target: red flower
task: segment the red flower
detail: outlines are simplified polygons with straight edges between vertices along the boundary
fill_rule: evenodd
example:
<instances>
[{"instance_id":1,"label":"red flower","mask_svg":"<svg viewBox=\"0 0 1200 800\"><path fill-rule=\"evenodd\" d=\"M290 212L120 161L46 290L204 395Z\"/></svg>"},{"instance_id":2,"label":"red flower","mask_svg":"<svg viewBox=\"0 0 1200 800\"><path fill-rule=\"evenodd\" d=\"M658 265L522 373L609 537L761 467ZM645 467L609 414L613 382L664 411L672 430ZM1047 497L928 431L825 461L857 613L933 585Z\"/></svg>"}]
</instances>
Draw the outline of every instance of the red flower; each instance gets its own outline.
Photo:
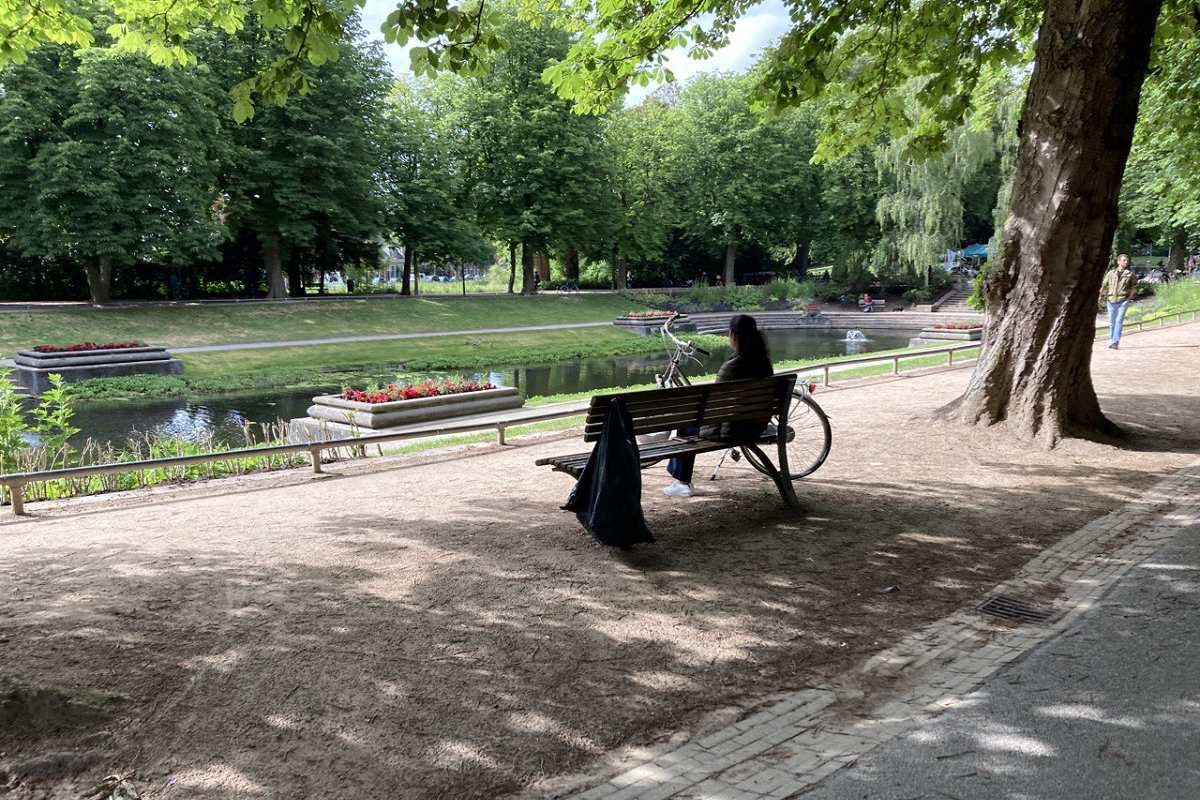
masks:
<instances>
[{"instance_id":1,"label":"red flower","mask_svg":"<svg viewBox=\"0 0 1200 800\"><path fill-rule=\"evenodd\" d=\"M107 349L124 349L148 346L143 342L138 341L122 342L112 342L100 344L91 341L64 346L40 345L33 348L35 352L47 353L64 352L78 352Z\"/></svg>"},{"instance_id":2,"label":"red flower","mask_svg":"<svg viewBox=\"0 0 1200 800\"><path fill-rule=\"evenodd\" d=\"M497 388L489 382L481 384L476 381L459 383L451 381L425 381L415 385L400 386L396 384L387 384L382 390L373 393L352 389L344 391L340 396L344 399L372 404L390 402L449 394L456 394Z\"/></svg>"}]
</instances>

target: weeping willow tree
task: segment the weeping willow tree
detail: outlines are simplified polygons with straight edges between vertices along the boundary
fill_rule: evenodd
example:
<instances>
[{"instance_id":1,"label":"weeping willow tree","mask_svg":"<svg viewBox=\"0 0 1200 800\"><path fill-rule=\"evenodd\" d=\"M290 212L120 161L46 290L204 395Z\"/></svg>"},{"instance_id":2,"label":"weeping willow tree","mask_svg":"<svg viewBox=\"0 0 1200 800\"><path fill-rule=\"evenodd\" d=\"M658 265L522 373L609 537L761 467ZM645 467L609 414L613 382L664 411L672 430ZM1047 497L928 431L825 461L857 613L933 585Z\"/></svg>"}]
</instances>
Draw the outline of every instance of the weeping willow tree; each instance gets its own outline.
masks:
<instances>
[{"instance_id":1,"label":"weeping willow tree","mask_svg":"<svg viewBox=\"0 0 1200 800\"><path fill-rule=\"evenodd\" d=\"M947 137L947 150L938 155L923 158L913 154L913 140L911 135L892 138L876 147L876 161L881 184L888 188L878 201L875 211L882 235L875 254L875 268L881 277L905 275L911 277L923 275L926 267L943 261L947 249L957 249L964 236L964 193L974 177L986 166L1000 158L1003 135L998 125L988 116L981 121L960 126Z\"/></svg>"}]
</instances>

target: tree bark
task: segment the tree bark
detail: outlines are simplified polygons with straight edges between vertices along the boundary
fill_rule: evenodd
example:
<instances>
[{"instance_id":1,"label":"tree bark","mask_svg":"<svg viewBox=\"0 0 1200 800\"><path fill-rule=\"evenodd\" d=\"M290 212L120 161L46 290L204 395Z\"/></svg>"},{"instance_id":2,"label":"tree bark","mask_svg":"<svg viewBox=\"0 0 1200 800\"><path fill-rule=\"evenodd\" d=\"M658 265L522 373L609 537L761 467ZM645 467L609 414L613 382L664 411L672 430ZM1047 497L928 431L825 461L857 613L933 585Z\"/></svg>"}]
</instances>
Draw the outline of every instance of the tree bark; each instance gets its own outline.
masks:
<instances>
[{"instance_id":1,"label":"tree bark","mask_svg":"<svg viewBox=\"0 0 1200 800\"><path fill-rule=\"evenodd\" d=\"M514 294L517 257L517 242L509 242L509 255L510 271L508 283L508 294Z\"/></svg>"},{"instance_id":2,"label":"tree bark","mask_svg":"<svg viewBox=\"0 0 1200 800\"><path fill-rule=\"evenodd\" d=\"M724 275L723 279L726 286L732 286L736 285L736 276L735 271L737 243L729 243L727 246L725 256Z\"/></svg>"},{"instance_id":3,"label":"tree bark","mask_svg":"<svg viewBox=\"0 0 1200 800\"><path fill-rule=\"evenodd\" d=\"M406 296L412 294L410 280L413 274L412 272L413 262L413 254L411 246L405 245L402 277L401 294Z\"/></svg>"},{"instance_id":4,"label":"tree bark","mask_svg":"<svg viewBox=\"0 0 1200 800\"><path fill-rule=\"evenodd\" d=\"M284 277L278 240L274 238L264 238L262 243L264 263L267 273L268 290L267 297L273 299L283 298L287 296L287 289Z\"/></svg>"},{"instance_id":5,"label":"tree bark","mask_svg":"<svg viewBox=\"0 0 1200 800\"><path fill-rule=\"evenodd\" d=\"M535 264L535 251L532 245L527 241L522 243L522 282L521 295L530 295L536 293L536 288L533 281L533 277Z\"/></svg>"},{"instance_id":6,"label":"tree bark","mask_svg":"<svg viewBox=\"0 0 1200 800\"><path fill-rule=\"evenodd\" d=\"M1180 226L1172 230L1171 250L1167 264L1168 275L1173 279L1184 271L1187 252L1187 231Z\"/></svg>"},{"instance_id":7,"label":"tree bark","mask_svg":"<svg viewBox=\"0 0 1200 800\"><path fill-rule=\"evenodd\" d=\"M411 268L413 272L414 278L412 286L412 292L413 296L420 296L419 278L415 277L419 274L419 254L413 247L411 255Z\"/></svg>"},{"instance_id":8,"label":"tree bark","mask_svg":"<svg viewBox=\"0 0 1200 800\"><path fill-rule=\"evenodd\" d=\"M90 300L93 305L109 304L111 297L111 285L113 258L110 254L86 260L84 266L89 288Z\"/></svg>"},{"instance_id":9,"label":"tree bark","mask_svg":"<svg viewBox=\"0 0 1200 800\"><path fill-rule=\"evenodd\" d=\"M1052 448L1061 437L1120 433L1101 413L1090 373L1099 287L1107 265L1117 218L1118 192L1130 147L1139 99L1161 0L1111 0L1101 3L1082 3L1078 0L1048 0L1039 35L1034 69L1018 127L1019 143L1015 178L1000 250L984 281L987 338L965 394L940 413L970 424L991 425L1002 421L1017 438Z\"/></svg>"},{"instance_id":10,"label":"tree bark","mask_svg":"<svg viewBox=\"0 0 1200 800\"><path fill-rule=\"evenodd\" d=\"M578 282L580 265L579 260L579 253L577 249L569 249L564 253L563 265L564 275L565 279L574 282Z\"/></svg>"},{"instance_id":11,"label":"tree bark","mask_svg":"<svg viewBox=\"0 0 1200 800\"><path fill-rule=\"evenodd\" d=\"M795 243L795 254L790 265L791 271L795 273L796 277L801 280L805 279L811 265L810 254L811 242L807 240Z\"/></svg>"},{"instance_id":12,"label":"tree bark","mask_svg":"<svg viewBox=\"0 0 1200 800\"><path fill-rule=\"evenodd\" d=\"M287 284L289 297L305 297L305 285L303 277L302 262L303 260L298 252L289 261L287 271Z\"/></svg>"}]
</instances>

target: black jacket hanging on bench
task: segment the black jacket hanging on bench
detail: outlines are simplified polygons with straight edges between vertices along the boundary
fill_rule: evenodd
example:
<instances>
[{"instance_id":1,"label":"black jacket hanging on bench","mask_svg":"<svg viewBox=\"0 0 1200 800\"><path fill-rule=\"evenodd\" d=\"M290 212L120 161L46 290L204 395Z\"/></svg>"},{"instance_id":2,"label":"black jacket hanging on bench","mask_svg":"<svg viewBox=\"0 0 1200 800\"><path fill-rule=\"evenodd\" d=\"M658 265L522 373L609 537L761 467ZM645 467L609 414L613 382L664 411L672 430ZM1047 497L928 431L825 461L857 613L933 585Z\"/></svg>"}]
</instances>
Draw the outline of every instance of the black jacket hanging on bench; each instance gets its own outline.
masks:
<instances>
[{"instance_id":1,"label":"black jacket hanging on bench","mask_svg":"<svg viewBox=\"0 0 1200 800\"><path fill-rule=\"evenodd\" d=\"M617 547L656 541L645 524L641 504L641 474L639 453L627 410L620 399L614 399L609 406L603 431L563 509L575 512L582 525L601 544Z\"/></svg>"}]
</instances>

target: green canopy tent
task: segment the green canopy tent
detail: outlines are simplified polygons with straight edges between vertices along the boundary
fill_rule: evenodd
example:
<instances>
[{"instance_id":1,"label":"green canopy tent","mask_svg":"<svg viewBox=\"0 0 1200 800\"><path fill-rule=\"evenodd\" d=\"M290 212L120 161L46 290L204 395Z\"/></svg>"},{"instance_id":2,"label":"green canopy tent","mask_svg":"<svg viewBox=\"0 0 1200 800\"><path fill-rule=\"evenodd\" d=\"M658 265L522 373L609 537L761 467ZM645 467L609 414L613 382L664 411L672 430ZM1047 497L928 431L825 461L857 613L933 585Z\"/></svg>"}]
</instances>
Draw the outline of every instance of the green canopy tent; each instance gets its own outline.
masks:
<instances>
[{"instance_id":1,"label":"green canopy tent","mask_svg":"<svg viewBox=\"0 0 1200 800\"><path fill-rule=\"evenodd\" d=\"M963 249L961 253L963 258L974 260L986 260L988 257L988 247L983 244L973 244Z\"/></svg>"}]
</instances>

